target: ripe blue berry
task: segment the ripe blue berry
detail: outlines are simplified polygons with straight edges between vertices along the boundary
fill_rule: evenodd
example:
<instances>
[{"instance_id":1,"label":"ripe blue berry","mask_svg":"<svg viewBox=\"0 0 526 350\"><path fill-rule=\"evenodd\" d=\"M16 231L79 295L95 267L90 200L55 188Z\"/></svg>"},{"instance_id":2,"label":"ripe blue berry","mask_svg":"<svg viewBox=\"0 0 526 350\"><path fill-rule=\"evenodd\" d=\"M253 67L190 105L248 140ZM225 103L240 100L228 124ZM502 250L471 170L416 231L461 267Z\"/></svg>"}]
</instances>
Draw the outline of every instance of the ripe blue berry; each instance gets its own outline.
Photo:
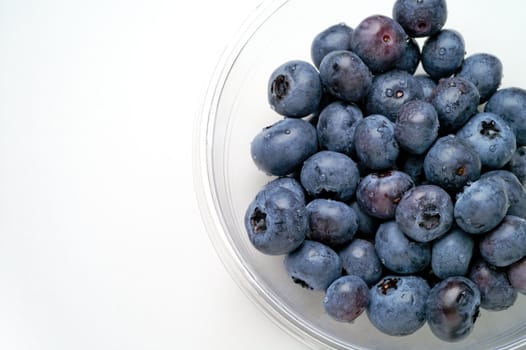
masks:
<instances>
[{"instance_id":1,"label":"ripe blue berry","mask_svg":"<svg viewBox=\"0 0 526 350\"><path fill-rule=\"evenodd\" d=\"M510 161L516 150L516 139L514 134L510 127L502 118L495 114L487 112L475 114L457 133L457 136L467 140L475 149L478 153L481 161L482 166L488 169L497 169L502 167Z\"/></svg>"},{"instance_id":2,"label":"ripe blue berry","mask_svg":"<svg viewBox=\"0 0 526 350\"><path fill-rule=\"evenodd\" d=\"M481 308L493 311L499 311L507 309L513 305L517 298L517 292L510 283L506 274L506 270L498 268L489 264L482 259L478 259L472 266L470 270L469 277L477 286L479 288L481 295Z\"/></svg>"},{"instance_id":3,"label":"ripe blue berry","mask_svg":"<svg viewBox=\"0 0 526 350\"><path fill-rule=\"evenodd\" d=\"M284 116L299 118L304 117L316 111L320 103L322 95L322 86L318 72L310 63L302 61L296 60L287 62L280 66L271 74L268 84L268 100L271 107L278 113Z\"/></svg>"},{"instance_id":4,"label":"ripe blue berry","mask_svg":"<svg viewBox=\"0 0 526 350\"><path fill-rule=\"evenodd\" d=\"M416 78L407 72L399 70L392 70L376 76L373 80L372 85L366 97L366 110L368 115L375 114L383 115L393 122L394 122L402 105L409 101L423 98L423 90Z\"/></svg>"},{"instance_id":5,"label":"ripe blue berry","mask_svg":"<svg viewBox=\"0 0 526 350\"><path fill-rule=\"evenodd\" d=\"M467 337L472 331L479 314L479 310L481 302L481 297L479 289L472 281L465 277L455 276L446 279L433 287L430 292L426 304L426 316L427 322L433 334L443 341L452 342L457 342Z\"/></svg>"},{"instance_id":6,"label":"ripe blue berry","mask_svg":"<svg viewBox=\"0 0 526 350\"><path fill-rule=\"evenodd\" d=\"M519 261L509 266L507 272L509 280L512 286L520 293L526 295L526 258L524 258Z\"/></svg>"},{"instance_id":7,"label":"ripe blue berry","mask_svg":"<svg viewBox=\"0 0 526 350\"><path fill-rule=\"evenodd\" d=\"M526 220L522 218L513 216L506 216L502 222L494 229L485 235L479 243L479 249L482 256L487 262L495 266L502 267L508 266L520 260L526 256Z\"/></svg>"},{"instance_id":8,"label":"ripe blue berry","mask_svg":"<svg viewBox=\"0 0 526 350\"><path fill-rule=\"evenodd\" d=\"M247 209L245 216L244 223L250 241L256 249L265 254L270 255L281 255L289 253L298 247L304 241L308 228L307 215L304 202L292 191L283 187L275 186L271 187L263 188L256 196Z\"/></svg>"},{"instance_id":9,"label":"ripe blue berry","mask_svg":"<svg viewBox=\"0 0 526 350\"><path fill-rule=\"evenodd\" d=\"M326 199L315 199L306 206L309 224L309 230L307 234L308 239L320 242L332 247L338 247L350 241L354 236L358 228L357 216L353 209L343 202Z\"/></svg>"},{"instance_id":10,"label":"ripe blue berry","mask_svg":"<svg viewBox=\"0 0 526 350\"><path fill-rule=\"evenodd\" d=\"M350 156L354 154L354 133L358 122L363 119L363 114L359 107L353 104L348 104L338 101L330 104L323 109L319 116L317 124L317 130L320 147L326 150L340 152Z\"/></svg>"},{"instance_id":11,"label":"ripe blue berry","mask_svg":"<svg viewBox=\"0 0 526 350\"><path fill-rule=\"evenodd\" d=\"M413 37L425 37L435 34L443 28L448 16L446 1L444 0L428 0L424 1L418 0L397 0L394 5L393 10L393 18L403 27L407 34Z\"/></svg>"},{"instance_id":12,"label":"ripe blue berry","mask_svg":"<svg viewBox=\"0 0 526 350\"><path fill-rule=\"evenodd\" d=\"M369 303L370 298L369 293L369 289L366 283L360 278L356 276L348 275L340 277L336 280L327 288L323 302L325 311L334 319L341 322L351 322L353 321L364 312Z\"/></svg>"},{"instance_id":13,"label":"ripe blue berry","mask_svg":"<svg viewBox=\"0 0 526 350\"><path fill-rule=\"evenodd\" d=\"M440 125L440 130L442 134L452 133L462 127L473 115L477 113L480 97L478 90L473 83L461 77L453 77L440 80L433 93L431 101L438 114Z\"/></svg>"},{"instance_id":14,"label":"ripe blue berry","mask_svg":"<svg viewBox=\"0 0 526 350\"><path fill-rule=\"evenodd\" d=\"M477 234L485 233L498 226L505 216L509 207L509 202L505 187L500 180L492 177L486 177L478 180L465 187L464 189L457 197L454 208L454 215L456 224L463 230L468 233Z\"/></svg>"},{"instance_id":15,"label":"ripe blue berry","mask_svg":"<svg viewBox=\"0 0 526 350\"><path fill-rule=\"evenodd\" d=\"M517 148L517 149L509 163L509 168L512 173L516 176L523 186L526 186L526 146L522 146Z\"/></svg>"},{"instance_id":16,"label":"ripe blue berry","mask_svg":"<svg viewBox=\"0 0 526 350\"><path fill-rule=\"evenodd\" d=\"M367 93L372 82L372 74L361 58L351 51L332 51L323 58L320 65L320 77L324 87L331 95L349 103L356 103L361 101Z\"/></svg>"},{"instance_id":17,"label":"ripe blue berry","mask_svg":"<svg viewBox=\"0 0 526 350\"><path fill-rule=\"evenodd\" d=\"M485 107L485 112L490 112L498 115L504 119L509 125L515 134L518 146L526 146L526 90L514 87L509 88L501 89L492 95Z\"/></svg>"},{"instance_id":18,"label":"ripe blue berry","mask_svg":"<svg viewBox=\"0 0 526 350\"><path fill-rule=\"evenodd\" d=\"M395 138L394 123L382 115L374 114L376 115L370 115L357 123L354 133L354 145L358 159L366 167L373 170L378 170L389 169L394 167L400 151L399 146Z\"/></svg>"},{"instance_id":19,"label":"ripe blue berry","mask_svg":"<svg viewBox=\"0 0 526 350\"><path fill-rule=\"evenodd\" d=\"M480 96L480 103L486 102L497 90L501 83L503 72L503 66L500 60L496 56L485 53L479 53L467 57L464 61L461 70L456 75L466 79L473 83L478 89Z\"/></svg>"},{"instance_id":20,"label":"ripe blue berry","mask_svg":"<svg viewBox=\"0 0 526 350\"><path fill-rule=\"evenodd\" d=\"M449 77L455 73L459 69L460 69L464 60L465 50L465 44L462 35L457 31L449 29L443 29L427 39L424 43L422 50L422 64L425 71L435 80Z\"/></svg>"},{"instance_id":21,"label":"ripe blue berry","mask_svg":"<svg viewBox=\"0 0 526 350\"><path fill-rule=\"evenodd\" d=\"M395 218L400 228L406 235L414 240L421 242L429 242L445 234L451 227L453 223L453 203L448 193L441 188L435 185L420 185L409 190L405 193L396 209L396 213Z\"/></svg>"},{"instance_id":22,"label":"ripe blue berry","mask_svg":"<svg viewBox=\"0 0 526 350\"><path fill-rule=\"evenodd\" d=\"M420 277L412 276L386 276L377 284L370 289L370 301L367 310L367 315L372 324L379 330L384 333L393 336L400 336L412 334L422 327L425 323L425 308L430 289L426 281Z\"/></svg>"},{"instance_id":23,"label":"ripe blue berry","mask_svg":"<svg viewBox=\"0 0 526 350\"><path fill-rule=\"evenodd\" d=\"M401 274L412 274L424 270L429 264L431 260L431 250L429 244L414 241L409 238L403 233L398 225L395 221L389 221L380 225L375 238L375 248L380 259L383 265L393 272Z\"/></svg>"},{"instance_id":24,"label":"ripe blue berry","mask_svg":"<svg viewBox=\"0 0 526 350\"><path fill-rule=\"evenodd\" d=\"M341 153L330 151L320 151L309 158L305 161L301 171L300 178L301 182L307 193L314 197L333 199L343 201L349 200L354 194L359 181L359 172L355 162L349 157Z\"/></svg>"},{"instance_id":25,"label":"ripe blue berry","mask_svg":"<svg viewBox=\"0 0 526 350\"><path fill-rule=\"evenodd\" d=\"M309 122L299 119L286 118L262 130L253 140L251 144L251 153L253 161L260 170L268 174L278 176L285 176L301 168L303 162L318 150L318 146L316 130Z\"/></svg>"},{"instance_id":26,"label":"ripe blue berry","mask_svg":"<svg viewBox=\"0 0 526 350\"><path fill-rule=\"evenodd\" d=\"M481 167L480 157L471 144L461 138L449 135L438 139L435 143L429 150L424 159L424 170L426 178L432 183L440 186L448 191L456 191L460 189L470 181L474 181L480 177Z\"/></svg>"},{"instance_id":27,"label":"ripe blue berry","mask_svg":"<svg viewBox=\"0 0 526 350\"><path fill-rule=\"evenodd\" d=\"M415 154L424 154L435 141L438 136L439 122L437 113L433 105L422 100L414 100L406 103L399 109L395 124L395 137L400 147L409 152Z\"/></svg>"},{"instance_id":28,"label":"ripe blue berry","mask_svg":"<svg viewBox=\"0 0 526 350\"><path fill-rule=\"evenodd\" d=\"M473 236L457 228L455 228L445 235L433 243L432 250L431 265L433 273L439 278L444 279L455 276L465 276L468 272L474 249L474 241Z\"/></svg>"},{"instance_id":29,"label":"ripe blue berry","mask_svg":"<svg viewBox=\"0 0 526 350\"><path fill-rule=\"evenodd\" d=\"M372 285L378 282L382 276L383 268L374 246L371 242L357 238L356 237L352 242L342 249L339 253L342 262L343 268L348 275L354 275L359 277L364 280L367 285Z\"/></svg>"},{"instance_id":30,"label":"ripe blue berry","mask_svg":"<svg viewBox=\"0 0 526 350\"><path fill-rule=\"evenodd\" d=\"M357 54L361 58L374 74L385 72L393 68L397 62L403 55L407 45L407 35L399 24L391 18L380 15L375 15L365 19L354 29L351 40L351 50Z\"/></svg>"},{"instance_id":31,"label":"ripe blue berry","mask_svg":"<svg viewBox=\"0 0 526 350\"><path fill-rule=\"evenodd\" d=\"M321 243L307 240L305 240L300 247L286 256L284 262L287 272L293 281L295 283L306 289L321 291L326 290L329 285L335 280L341 276L342 270L342 266L340 257L335 251Z\"/></svg>"},{"instance_id":32,"label":"ripe blue berry","mask_svg":"<svg viewBox=\"0 0 526 350\"><path fill-rule=\"evenodd\" d=\"M406 174L400 171L395 170L391 170L380 173L372 173L364 177L359 184L356 193L356 199L361 209L367 214L373 217L381 219L394 219L396 208L405 192L414 186L412 179Z\"/></svg>"}]
</instances>

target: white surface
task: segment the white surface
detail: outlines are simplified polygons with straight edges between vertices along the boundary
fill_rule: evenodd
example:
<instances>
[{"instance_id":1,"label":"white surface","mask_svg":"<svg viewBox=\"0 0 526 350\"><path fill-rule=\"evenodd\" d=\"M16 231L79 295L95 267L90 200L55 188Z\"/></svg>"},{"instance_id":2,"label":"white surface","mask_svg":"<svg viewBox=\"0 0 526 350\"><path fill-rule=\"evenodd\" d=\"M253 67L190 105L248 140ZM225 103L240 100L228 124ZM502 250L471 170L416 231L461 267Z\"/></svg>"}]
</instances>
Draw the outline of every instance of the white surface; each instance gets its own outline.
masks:
<instances>
[{"instance_id":1,"label":"white surface","mask_svg":"<svg viewBox=\"0 0 526 350\"><path fill-rule=\"evenodd\" d=\"M230 350L305 349L302 345L269 321L243 294L224 269L210 243L200 219L193 190L191 154L194 119L216 63L228 40L261 0L186 1L170 0L0 0L0 350L126 350L205 349ZM504 63L516 68L504 78L508 86L524 81L522 50L515 50ZM522 11L514 11L517 20L508 20L497 28L505 33L520 33ZM505 8L488 1L481 8L495 7L494 18L505 18ZM515 48L517 40L508 35L497 44ZM486 40L477 30L463 31L467 38ZM517 0L507 8L520 8Z\"/></svg>"},{"instance_id":2,"label":"white surface","mask_svg":"<svg viewBox=\"0 0 526 350\"><path fill-rule=\"evenodd\" d=\"M260 0L239 0L187 2L168 0L0 1L0 349L32 350L185 349L303 349L301 345L272 324L241 292L218 260L202 225L194 197L191 168L191 150L194 118L216 62L228 40Z\"/></svg>"}]
</instances>

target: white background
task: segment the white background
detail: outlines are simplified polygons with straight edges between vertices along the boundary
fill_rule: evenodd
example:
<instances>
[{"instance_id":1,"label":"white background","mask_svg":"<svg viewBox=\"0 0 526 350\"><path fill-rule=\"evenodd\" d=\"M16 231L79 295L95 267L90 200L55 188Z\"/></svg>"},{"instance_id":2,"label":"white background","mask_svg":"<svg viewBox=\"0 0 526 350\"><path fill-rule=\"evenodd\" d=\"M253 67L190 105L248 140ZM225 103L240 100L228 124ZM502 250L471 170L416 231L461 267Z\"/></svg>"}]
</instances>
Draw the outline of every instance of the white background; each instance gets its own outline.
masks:
<instances>
[{"instance_id":1,"label":"white background","mask_svg":"<svg viewBox=\"0 0 526 350\"><path fill-rule=\"evenodd\" d=\"M192 137L195 117L218 58L238 28L261 0L235 0L184 2L175 0L46 0L0 0L0 349L10 350L209 349L303 349L300 344L275 326L249 301L232 280L218 259L201 222L193 190L192 161Z\"/></svg>"},{"instance_id":2,"label":"white background","mask_svg":"<svg viewBox=\"0 0 526 350\"><path fill-rule=\"evenodd\" d=\"M192 148L195 120L215 65L233 35L261 0L184 1L169 0L0 0L0 350L130 350L205 349L230 350L305 349L301 344L277 327L254 306L234 283L216 255L203 226L193 191ZM472 49L489 45L506 58L504 84L512 87L526 80L524 50L519 49L524 37L524 11L517 11L524 3L508 0L500 6L488 1L454 2L456 18L447 21L461 28ZM486 12L477 23L466 24L463 16L475 9ZM499 19L498 26L486 19Z\"/></svg>"}]
</instances>

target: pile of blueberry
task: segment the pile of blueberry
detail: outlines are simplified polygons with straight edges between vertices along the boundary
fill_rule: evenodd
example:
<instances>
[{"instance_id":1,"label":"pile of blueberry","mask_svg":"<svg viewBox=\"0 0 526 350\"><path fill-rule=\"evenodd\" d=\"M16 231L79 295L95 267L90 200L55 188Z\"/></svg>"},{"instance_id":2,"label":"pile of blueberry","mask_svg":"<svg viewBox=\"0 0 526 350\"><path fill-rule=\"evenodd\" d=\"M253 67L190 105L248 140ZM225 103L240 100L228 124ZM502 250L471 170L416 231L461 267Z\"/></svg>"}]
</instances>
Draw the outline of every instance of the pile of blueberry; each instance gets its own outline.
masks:
<instances>
[{"instance_id":1,"label":"pile of blueberry","mask_svg":"<svg viewBox=\"0 0 526 350\"><path fill-rule=\"evenodd\" d=\"M495 311L507 309L513 305L519 293L526 293L526 91L519 88L500 88L503 68L499 58L483 52L466 57L464 39L458 31L443 28L447 17L446 0L396 0L392 18L376 15L366 18L353 29L344 24L332 25L314 38L311 53L313 64L298 60L286 62L271 74L268 86L268 99L271 107L284 118L263 129L251 142L252 159L261 171L276 177L261 189L246 211L245 224L249 239L255 248L264 254L285 256L284 265L292 280L300 286L325 293L324 306L327 313L337 321L352 322L365 311L371 323L386 335L399 336L412 334L426 323L438 338L452 342L462 340L470 334L479 315L479 308ZM414 74L421 63L425 74ZM415 38L424 38L421 45Z\"/></svg>"}]
</instances>

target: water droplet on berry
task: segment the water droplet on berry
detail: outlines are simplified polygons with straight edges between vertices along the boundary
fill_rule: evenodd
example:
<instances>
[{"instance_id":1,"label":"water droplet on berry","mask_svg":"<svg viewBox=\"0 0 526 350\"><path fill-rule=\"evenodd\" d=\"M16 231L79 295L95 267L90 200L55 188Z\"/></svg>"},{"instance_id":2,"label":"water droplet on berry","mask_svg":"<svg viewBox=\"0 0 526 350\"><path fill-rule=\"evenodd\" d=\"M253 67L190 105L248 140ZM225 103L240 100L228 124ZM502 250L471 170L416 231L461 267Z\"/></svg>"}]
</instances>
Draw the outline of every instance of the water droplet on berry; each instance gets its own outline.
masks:
<instances>
[{"instance_id":1,"label":"water droplet on berry","mask_svg":"<svg viewBox=\"0 0 526 350\"><path fill-rule=\"evenodd\" d=\"M385 93L387 97L392 97L394 94L393 90L391 89L386 89Z\"/></svg>"},{"instance_id":2,"label":"water droplet on berry","mask_svg":"<svg viewBox=\"0 0 526 350\"><path fill-rule=\"evenodd\" d=\"M288 128L286 131L285 129L285 134L289 135L290 133L291 135L291 132Z\"/></svg>"},{"instance_id":3,"label":"water droplet on berry","mask_svg":"<svg viewBox=\"0 0 526 350\"><path fill-rule=\"evenodd\" d=\"M496 145L491 145L493 146L490 146L489 150L492 152L495 152L497 148Z\"/></svg>"},{"instance_id":4,"label":"water droplet on berry","mask_svg":"<svg viewBox=\"0 0 526 350\"><path fill-rule=\"evenodd\" d=\"M446 51L446 49L442 47L442 48L439 49L439 55L445 55Z\"/></svg>"}]
</instances>

